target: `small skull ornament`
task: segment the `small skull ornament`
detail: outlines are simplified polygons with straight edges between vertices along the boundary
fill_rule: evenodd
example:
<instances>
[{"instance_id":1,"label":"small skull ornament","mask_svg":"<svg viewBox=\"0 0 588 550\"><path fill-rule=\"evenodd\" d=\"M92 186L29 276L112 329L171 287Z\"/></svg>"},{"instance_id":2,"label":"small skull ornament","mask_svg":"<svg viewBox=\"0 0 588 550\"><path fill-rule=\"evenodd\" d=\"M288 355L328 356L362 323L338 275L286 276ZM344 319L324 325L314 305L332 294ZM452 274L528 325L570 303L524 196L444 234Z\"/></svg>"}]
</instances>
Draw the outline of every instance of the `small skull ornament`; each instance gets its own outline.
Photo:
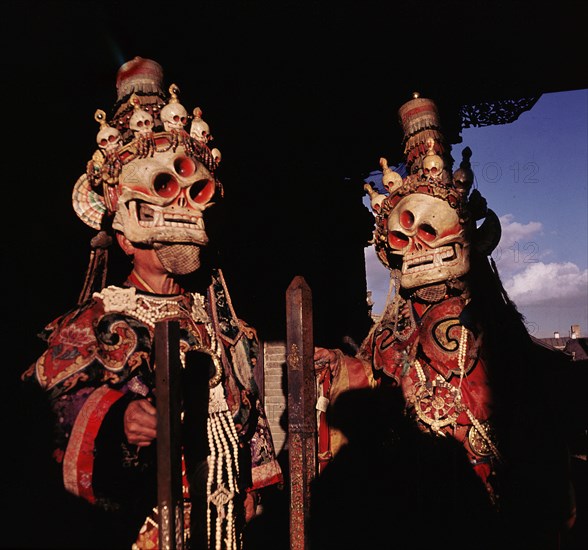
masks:
<instances>
[{"instance_id":1,"label":"small skull ornament","mask_svg":"<svg viewBox=\"0 0 588 550\"><path fill-rule=\"evenodd\" d=\"M474 181L474 174L471 168L470 157L471 159L472 152L469 147L465 147L462 153L462 160L458 169L453 173L453 181L457 190L464 195L467 195Z\"/></svg>"},{"instance_id":2,"label":"small skull ornament","mask_svg":"<svg viewBox=\"0 0 588 550\"><path fill-rule=\"evenodd\" d=\"M96 137L96 141L100 149L102 149L107 156L117 151L122 146L122 137L118 129L115 128L108 125L106 121L106 114L103 110L99 109L95 112L94 118L100 125L100 129Z\"/></svg>"},{"instance_id":3,"label":"small skull ornament","mask_svg":"<svg viewBox=\"0 0 588 550\"><path fill-rule=\"evenodd\" d=\"M366 192L370 198L370 202L372 209L373 213L378 213L384 200L387 196L380 193L376 190L370 184L366 182L363 187Z\"/></svg>"},{"instance_id":4,"label":"small skull ornament","mask_svg":"<svg viewBox=\"0 0 588 550\"><path fill-rule=\"evenodd\" d=\"M402 186L403 181L401 176L396 172L389 167L388 164L387 159L381 156L380 161L380 165L382 169L382 182L388 193L394 193L398 188Z\"/></svg>"},{"instance_id":5,"label":"small skull ornament","mask_svg":"<svg viewBox=\"0 0 588 550\"><path fill-rule=\"evenodd\" d=\"M160 117L166 131L171 132L178 132L183 131L188 119L188 114L183 105L179 102L178 98L179 88L173 83L169 88L171 98L168 104L161 109Z\"/></svg>"},{"instance_id":6,"label":"small skull ornament","mask_svg":"<svg viewBox=\"0 0 588 550\"><path fill-rule=\"evenodd\" d=\"M440 178L444 168L444 163L442 158L435 153L434 144L435 143L433 139L428 139L427 142L428 149L427 153L423 159L422 164L423 174L426 178L436 180Z\"/></svg>"},{"instance_id":7,"label":"small skull ornament","mask_svg":"<svg viewBox=\"0 0 588 550\"><path fill-rule=\"evenodd\" d=\"M150 135L153 131L153 127L154 123L152 115L143 109L141 107L138 98L133 94L130 100L134 109L129 121L129 127L134 132L135 138L139 135L145 136Z\"/></svg>"},{"instance_id":8,"label":"small skull ornament","mask_svg":"<svg viewBox=\"0 0 588 550\"><path fill-rule=\"evenodd\" d=\"M206 144L213 139L212 135L210 133L210 129L208 124L201 118L202 114L202 110L198 107L193 110L193 119L191 123L190 132L190 136L201 143Z\"/></svg>"},{"instance_id":9,"label":"small skull ornament","mask_svg":"<svg viewBox=\"0 0 588 550\"><path fill-rule=\"evenodd\" d=\"M218 148L214 148L211 150L211 154L213 158L216 167L219 165L222 159L222 155L220 150Z\"/></svg>"},{"instance_id":10,"label":"small skull ornament","mask_svg":"<svg viewBox=\"0 0 588 550\"><path fill-rule=\"evenodd\" d=\"M469 272L469 239L466 239L466 229L460 220L457 211L444 200L425 194L415 193L403 197L390 212L387 223L387 240L391 253L402 257L401 286L409 289L460 277Z\"/></svg>"},{"instance_id":11,"label":"small skull ornament","mask_svg":"<svg viewBox=\"0 0 588 550\"><path fill-rule=\"evenodd\" d=\"M129 126L132 131L134 136L137 141L137 152L140 157L144 157L153 154L155 147L154 135L153 131L154 125L154 120L152 115L148 112L141 108L141 104L137 95L132 94L130 101L133 106L133 113L129 120Z\"/></svg>"}]
</instances>

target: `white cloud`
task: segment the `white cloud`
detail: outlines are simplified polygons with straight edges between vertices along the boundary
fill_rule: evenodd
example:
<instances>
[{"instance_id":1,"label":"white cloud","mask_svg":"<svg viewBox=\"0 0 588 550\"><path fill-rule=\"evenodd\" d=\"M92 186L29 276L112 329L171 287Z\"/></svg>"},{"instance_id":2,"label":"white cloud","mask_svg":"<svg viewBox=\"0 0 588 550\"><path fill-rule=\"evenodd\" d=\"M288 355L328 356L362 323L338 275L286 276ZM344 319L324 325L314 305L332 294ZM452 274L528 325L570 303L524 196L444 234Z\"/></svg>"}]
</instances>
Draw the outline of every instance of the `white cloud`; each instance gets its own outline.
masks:
<instances>
[{"instance_id":1,"label":"white cloud","mask_svg":"<svg viewBox=\"0 0 588 550\"><path fill-rule=\"evenodd\" d=\"M524 224L515 221L513 215L507 214L500 218L502 229L502 237L499 245L492 255L495 261L505 288L511 298L518 306L541 305L551 305L558 307L588 303L588 270L582 270L572 262L548 262L542 261L552 255L552 250L542 249L541 236L543 232L542 223L534 221Z\"/></svg>"},{"instance_id":2,"label":"white cloud","mask_svg":"<svg viewBox=\"0 0 588 550\"><path fill-rule=\"evenodd\" d=\"M492 257L496 263L502 278L508 277L525 268L530 264L536 263L551 252L546 250L541 250L538 237L542 234L544 228L540 222L532 221L526 224L522 224L515 221L513 214L507 214L500 217L500 221L502 229L502 235L498 246L492 254Z\"/></svg>"},{"instance_id":3,"label":"white cloud","mask_svg":"<svg viewBox=\"0 0 588 550\"><path fill-rule=\"evenodd\" d=\"M526 224L522 224L518 222L514 221L514 216L511 214L506 214L500 217L500 220L502 228L502 239L507 241L523 239L542 231L543 228L541 222L532 221Z\"/></svg>"},{"instance_id":4,"label":"white cloud","mask_svg":"<svg viewBox=\"0 0 588 550\"><path fill-rule=\"evenodd\" d=\"M588 306L588 270L583 270L571 262L552 262L546 261L553 256L552 250L542 249L543 224L534 220L525 224L516 221L512 213L500 217L502 228L502 237L498 247L492 255L494 259L504 286L510 297L518 307L524 308L541 306L542 310L562 311L562 307L579 309L581 314ZM373 311L378 313L384 306L389 287L389 270L384 267L376 256L372 245L365 250L368 290L372 290L372 298L376 303Z\"/></svg>"}]
</instances>

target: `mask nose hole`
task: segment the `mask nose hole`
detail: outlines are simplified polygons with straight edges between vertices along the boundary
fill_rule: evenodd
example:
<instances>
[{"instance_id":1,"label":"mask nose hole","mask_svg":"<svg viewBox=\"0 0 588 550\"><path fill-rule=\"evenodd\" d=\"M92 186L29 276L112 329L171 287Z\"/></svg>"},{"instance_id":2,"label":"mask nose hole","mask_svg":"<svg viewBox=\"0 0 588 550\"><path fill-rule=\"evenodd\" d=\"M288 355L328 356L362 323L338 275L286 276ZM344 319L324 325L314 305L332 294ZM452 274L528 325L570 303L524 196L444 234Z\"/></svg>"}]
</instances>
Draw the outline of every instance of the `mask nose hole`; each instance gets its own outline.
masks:
<instances>
[{"instance_id":1,"label":"mask nose hole","mask_svg":"<svg viewBox=\"0 0 588 550\"><path fill-rule=\"evenodd\" d=\"M407 236L402 233L398 231L392 231L388 233L388 241L391 247L395 249L399 249L400 250L405 248L409 244L409 240Z\"/></svg>"}]
</instances>

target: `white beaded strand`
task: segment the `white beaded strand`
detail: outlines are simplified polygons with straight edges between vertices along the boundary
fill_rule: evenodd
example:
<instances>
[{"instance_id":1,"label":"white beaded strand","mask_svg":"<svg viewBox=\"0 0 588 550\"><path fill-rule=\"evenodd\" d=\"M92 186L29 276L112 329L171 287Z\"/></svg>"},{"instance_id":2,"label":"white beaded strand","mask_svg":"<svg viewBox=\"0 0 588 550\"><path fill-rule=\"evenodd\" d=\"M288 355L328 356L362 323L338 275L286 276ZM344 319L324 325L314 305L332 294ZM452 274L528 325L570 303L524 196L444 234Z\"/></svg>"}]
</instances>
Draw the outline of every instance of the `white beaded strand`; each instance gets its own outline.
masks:
<instances>
[{"instance_id":1,"label":"white beaded strand","mask_svg":"<svg viewBox=\"0 0 588 550\"><path fill-rule=\"evenodd\" d=\"M206 493L208 497L207 502L207 513L206 517L207 529L207 537L208 545L210 545L211 531L211 518L210 497L212 490L212 486L217 459L217 454L213 438L211 418L209 416L207 420L207 433L210 453L207 459L208 465L207 482Z\"/></svg>"},{"instance_id":2,"label":"white beaded strand","mask_svg":"<svg viewBox=\"0 0 588 550\"><path fill-rule=\"evenodd\" d=\"M460 377L458 389L462 390L461 389L462 382L464 378L465 374L465 366L467 350L467 342L468 336L467 329L462 324L458 352L458 364L460 371Z\"/></svg>"},{"instance_id":3,"label":"white beaded strand","mask_svg":"<svg viewBox=\"0 0 588 550\"><path fill-rule=\"evenodd\" d=\"M222 445L219 433L218 432L219 428L217 420L217 414L212 414L211 419L212 430L215 446L218 451L215 476L216 480L216 488L214 492L210 497L212 502L217 507L215 539L216 548L221 548L222 538L222 526L225 514L224 505L221 498L219 498L223 487L223 461Z\"/></svg>"},{"instance_id":4,"label":"white beaded strand","mask_svg":"<svg viewBox=\"0 0 588 550\"><path fill-rule=\"evenodd\" d=\"M228 412L224 412L226 413L220 416L227 435L232 447L232 456L234 463L235 468L237 475L239 474L238 451L238 435L233 421Z\"/></svg>"},{"instance_id":5,"label":"white beaded strand","mask_svg":"<svg viewBox=\"0 0 588 550\"><path fill-rule=\"evenodd\" d=\"M227 482L230 499L227 505L226 515L227 531L227 547L233 548L235 540L234 531L235 526L234 519L234 499L237 489L233 468L234 461L229 444L231 434L221 428L226 427L226 413L219 413L218 419L219 423L219 434L223 449L223 453L227 476Z\"/></svg>"}]
</instances>

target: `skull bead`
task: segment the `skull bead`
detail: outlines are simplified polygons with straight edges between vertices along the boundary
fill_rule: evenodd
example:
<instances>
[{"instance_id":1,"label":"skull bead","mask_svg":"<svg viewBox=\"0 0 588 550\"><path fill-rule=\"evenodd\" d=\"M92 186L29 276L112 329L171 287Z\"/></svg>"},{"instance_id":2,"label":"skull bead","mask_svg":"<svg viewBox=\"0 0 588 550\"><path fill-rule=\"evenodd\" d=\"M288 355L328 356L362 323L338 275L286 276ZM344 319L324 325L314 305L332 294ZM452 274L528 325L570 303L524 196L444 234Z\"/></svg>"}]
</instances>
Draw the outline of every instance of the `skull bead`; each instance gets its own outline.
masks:
<instances>
[{"instance_id":1,"label":"skull bead","mask_svg":"<svg viewBox=\"0 0 588 550\"><path fill-rule=\"evenodd\" d=\"M113 153L121 147L122 143L122 137L118 129L115 128L108 125L106 121L106 113L102 110L98 109L94 116L95 120L100 123L100 129L96 137L97 146L104 151L108 155Z\"/></svg>"},{"instance_id":2,"label":"skull bead","mask_svg":"<svg viewBox=\"0 0 588 550\"><path fill-rule=\"evenodd\" d=\"M190 134L193 138L201 143L205 144L213 139L210 133L210 129L208 124L201 118L202 110L197 106L193 111L194 116L191 125L190 130Z\"/></svg>"},{"instance_id":3,"label":"skull bead","mask_svg":"<svg viewBox=\"0 0 588 550\"><path fill-rule=\"evenodd\" d=\"M203 213L211 204L211 200L216 190L216 181L206 167L187 154L181 145L176 151L169 150L165 152L156 153L153 157L136 159L129 165L124 165L120 178L120 194L118 200L118 207L113 223L113 228L123 232L131 242L151 245L155 243L179 243L203 246L209 242L204 226Z\"/></svg>"},{"instance_id":4,"label":"skull bead","mask_svg":"<svg viewBox=\"0 0 588 550\"><path fill-rule=\"evenodd\" d=\"M129 122L129 126L132 131L137 135L142 135L144 136L153 133L153 116L146 111L140 108L135 108L133 113L130 118Z\"/></svg>"},{"instance_id":5,"label":"skull bead","mask_svg":"<svg viewBox=\"0 0 588 550\"><path fill-rule=\"evenodd\" d=\"M171 96L169 103L162 108L160 113L160 117L166 131L171 132L176 132L183 131L188 119L188 114L184 106L179 101L177 95L179 92L179 88L174 84L172 84L169 89Z\"/></svg>"},{"instance_id":6,"label":"skull bead","mask_svg":"<svg viewBox=\"0 0 588 550\"><path fill-rule=\"evenodd\" d=\"M427 153L423 159L422 163L423 175L426 177L435 179L440 178L444 168L444 163L442 158L438 155L435 152L433 139L428 139L427 142L428 149Z\"/></svg>"}]
</instances>

